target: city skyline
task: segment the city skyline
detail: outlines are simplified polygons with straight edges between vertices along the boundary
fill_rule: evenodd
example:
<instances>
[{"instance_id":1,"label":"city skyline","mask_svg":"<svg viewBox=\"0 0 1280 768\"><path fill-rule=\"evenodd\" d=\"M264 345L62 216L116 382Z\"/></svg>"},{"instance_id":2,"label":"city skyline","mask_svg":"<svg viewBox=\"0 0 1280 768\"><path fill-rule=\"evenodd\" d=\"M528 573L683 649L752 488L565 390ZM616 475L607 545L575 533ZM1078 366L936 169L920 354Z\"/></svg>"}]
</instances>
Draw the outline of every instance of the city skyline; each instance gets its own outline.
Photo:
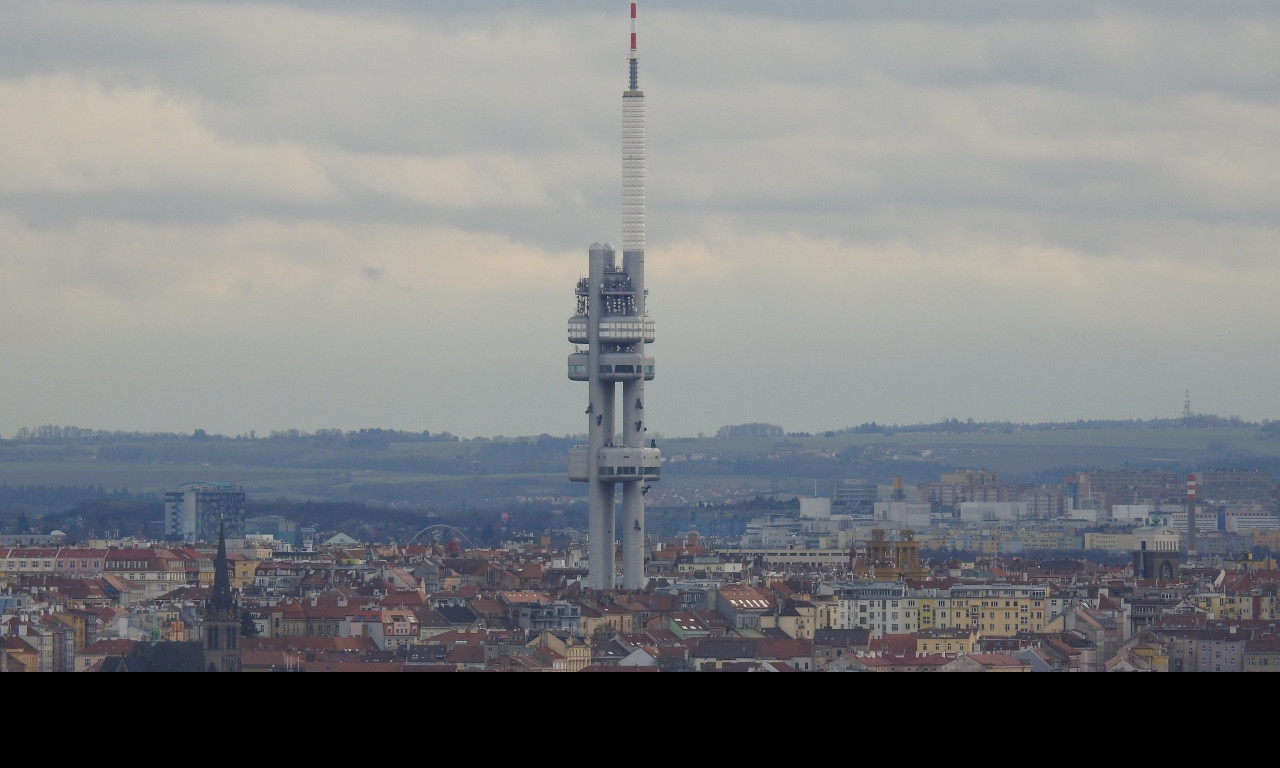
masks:
<instances>
[{"instance_id":1,"label":"city skyline","mask_svg":"<svg viewBox=\"0 0 1280 768\"><path fill-rule=\"evenodd\" d=\"M1280 365L1266 354L1275 324L1276 148L1279 12L1262 6L1205 9L1196 4L929 5L726 3L682 4L647 0L642 25L649 118L648 252L654 315L662 318L662 386L646 397L661 435L682 436L757 420L799 431L953 418L1013 422L1179 417L1188 389L1194 410L1259 421L1276 417L1271 385ZM562 331L587 242L621 242L617 172L618 4L456 4L224 3L48 2L6 10L0 66L0 123L6 178L0 185L6 403L0 436L51 422L107 430L238 433L382 427L475 436L580 433L582 390L565 382ZM508 397L513 370L522 377L518 402Z\"/></svg>"}]
</instances>

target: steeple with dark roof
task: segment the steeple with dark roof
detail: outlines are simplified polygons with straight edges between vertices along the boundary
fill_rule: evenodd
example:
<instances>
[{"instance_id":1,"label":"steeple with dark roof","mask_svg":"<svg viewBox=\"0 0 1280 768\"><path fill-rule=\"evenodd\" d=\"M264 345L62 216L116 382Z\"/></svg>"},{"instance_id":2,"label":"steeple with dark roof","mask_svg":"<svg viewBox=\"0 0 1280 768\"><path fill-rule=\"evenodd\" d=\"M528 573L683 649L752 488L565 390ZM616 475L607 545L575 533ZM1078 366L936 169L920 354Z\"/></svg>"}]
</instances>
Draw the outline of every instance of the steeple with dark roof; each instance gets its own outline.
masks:
<instances>
[{"instance_id":1,"label":"steeple with dark roof","mask_svg":"<svg viewBox=\"0 0 1280 768\"><path fill-rule=\"evenodd\" d=\"M231 587L229 572L230 564L226 554L225 528L220 524L218 546L214 565L215 571L214 580L210 596L205 605L204 628L204 652L207 671L240 671L240 652L239 647L240 627L239 608Z\"/></svg>"},{"instance_id":2,"label":"steeple with dark roof","mask_svg":"<svg viewBox=\"0 0 1280 768\"><path fill-rule=\"evenodd\" d=\"M209 611L218 612L235 612L237 607L230 583L229 570L229 561L226 554L224 530L220 525L217 554L215 561L215 572L212 590L207 607Z\"/></svg>"}]
</instances>

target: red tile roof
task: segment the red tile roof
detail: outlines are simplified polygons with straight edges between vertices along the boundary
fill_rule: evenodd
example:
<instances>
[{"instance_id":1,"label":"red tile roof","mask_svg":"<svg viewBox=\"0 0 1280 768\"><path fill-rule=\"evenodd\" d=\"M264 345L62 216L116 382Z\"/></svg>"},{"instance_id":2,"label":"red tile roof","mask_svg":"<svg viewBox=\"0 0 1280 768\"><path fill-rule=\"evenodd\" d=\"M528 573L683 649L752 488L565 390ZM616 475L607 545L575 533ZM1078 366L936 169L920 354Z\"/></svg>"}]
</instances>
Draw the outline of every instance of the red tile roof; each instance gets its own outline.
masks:
<instances>
[{"instance_id":1,"label":"red tile roof","mask_svg":"<svg viewBox=\"0 0 1280 768\"><path fill-rule=\"evenodd\" d=\"M971 653L966 655L966 657L985 667L1021 667L1026 666L1028 662L1006 654L978 653Z\"/></svg>"},{"instance_id":2,"label":"red tile roof","mask_svg":"<svg viewBox=\"0 0 1280 768\"><path fill-rule=\"evenodd\" d=\"M812 641L793 639L767 640L757 643L757 658L780 659L812 658Z\"/></svg>"},{"instance_id":3,"label":"red tile roof","mask_svg":"<svg viewBox=\"0 0 1280 768\"><path fill-rule=\"evenodd\" d=\"M265 650L269 649L297 651L342 651L362 653L374 651L378 648L371 638L348 638L334 637L330 638L310 637L280 637L276 638L244 638L241 643L242 650Z\"/></svg>"},{"instance_id":4,"label":"red tile roof","mask_svg":"<svg viewBox=\"0 0 1280 768\"><path fill-rule=\"evenodd\" d=\"M868 652L884 656L914 656L917 648L917 636L913 634L887 634L880 638L871 639L868 643Z\"/></svg>"}]
</instances>

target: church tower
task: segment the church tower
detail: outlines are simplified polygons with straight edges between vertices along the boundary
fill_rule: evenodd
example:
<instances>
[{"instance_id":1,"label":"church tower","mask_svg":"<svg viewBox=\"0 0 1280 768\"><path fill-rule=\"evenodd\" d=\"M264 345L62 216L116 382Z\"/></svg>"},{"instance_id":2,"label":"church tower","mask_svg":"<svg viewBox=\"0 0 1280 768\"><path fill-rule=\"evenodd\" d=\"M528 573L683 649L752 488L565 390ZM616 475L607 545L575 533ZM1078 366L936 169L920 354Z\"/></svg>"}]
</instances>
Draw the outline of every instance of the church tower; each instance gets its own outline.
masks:
<instances>
[{"instance_id":1,"label":"church tower","mask_svg":"<svg viewBox=\"0 0 1280 768\"><path fill-rule=\"evenodd\" d=\"M215 561L215 574L211 595L205 606L203 633L203 649L206 672L239 672L241 668L240 645L240 624L239 609L230 585L229 562L226 554L225 529L220 525L217 555Z\"/></svg>"}]
</instances>

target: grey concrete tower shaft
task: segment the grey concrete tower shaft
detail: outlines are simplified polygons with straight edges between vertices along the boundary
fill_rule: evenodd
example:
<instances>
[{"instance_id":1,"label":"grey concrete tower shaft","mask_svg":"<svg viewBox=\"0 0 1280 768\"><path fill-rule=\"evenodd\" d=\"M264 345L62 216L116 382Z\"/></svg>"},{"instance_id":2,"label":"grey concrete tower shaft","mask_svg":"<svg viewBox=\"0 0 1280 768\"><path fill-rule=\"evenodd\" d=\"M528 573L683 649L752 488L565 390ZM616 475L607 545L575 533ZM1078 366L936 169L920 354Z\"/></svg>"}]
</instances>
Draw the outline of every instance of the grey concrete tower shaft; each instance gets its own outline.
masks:
<instances>
[{"instance_id":1,"label":"grey concrete tower shaft","mask_svg":"<svg viewBox=\"0 0 1280 768\"><path fill-rule=\"evenodd\" d=\"M589 382L588 444L570 449L569 479L588 483L588 586L597 589L617 588L615 553L617 534L616 485L622 485L622 588L642 588L645 576L644 494L650 482L659 479L661 457L651 439L646 446L645 381L654 379L654 359L646 354L646 345L655 341L654 322L648 315L644 274L644 94L638 88L635 24L636 4L631 3L632 25L628 89L623 93L622 164L623 254L619 264L612 245L597 243L590 248L588 277L577 282L577 312L569 321L569 342L587 345L569 356L569 379ZM617 403L617 386L621 385L622 401Z\"/></svg>"}]
</instances>

